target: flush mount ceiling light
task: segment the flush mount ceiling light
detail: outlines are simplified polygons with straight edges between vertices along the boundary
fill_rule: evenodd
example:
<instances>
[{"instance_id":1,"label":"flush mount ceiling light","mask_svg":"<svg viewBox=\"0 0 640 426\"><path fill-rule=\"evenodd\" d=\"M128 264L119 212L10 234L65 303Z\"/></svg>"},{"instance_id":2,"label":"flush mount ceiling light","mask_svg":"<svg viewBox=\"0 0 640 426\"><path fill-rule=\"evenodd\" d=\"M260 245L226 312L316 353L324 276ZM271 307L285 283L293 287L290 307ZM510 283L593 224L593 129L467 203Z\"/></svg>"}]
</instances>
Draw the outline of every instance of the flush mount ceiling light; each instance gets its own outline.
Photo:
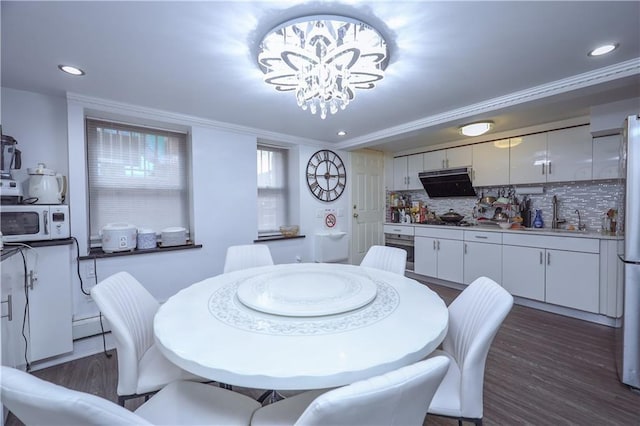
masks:
<instances>
[{"instance_id":1,"label":"flush mount ceiling light","mask_svg":"<svg viewBox=\"0 0 640 426\"><path fill-rule=\"evenodd\" d=\"M264 81L274 86L279 91L293 91L298 104L303 110L309 109L313 115L319 112L322 119L326 118L328 112L334 114L340 109L345 109L355 96L355 89L372 89L377 81L383 78L388 55L386 42L377 30L365 23L354 19L340 16L317 15L304 17L283 23L272 30L264 37L259 47L258 62L264 74Z\"/></svg>"},{"instance_id":2,"label":"flush mount ceiling light","mask_svg":"<svg viewBox=\"0 0 640 426\"><path fill-rule=\"evenodd\" d=\"M346 136L347 132L343 130L341 130L337 132L337 136Z\"/></svg>"},{"instance_id":3,"label":"flush mount ceiling light","mask_svg":"<svg viewBox=\"0 0 640 426\"><path fill-rule=\"evenodd\" d=\"M57 66L62 71L69 74L76 76L80 76L85 75L85 72L81 69L74 66L68 65L61 65L63 64Z\"/></svg>"},{"instance_id":4,"label":"flush mount ceiling light","mask_svg":"<svg viewBox=\"0 0 640 426\"><path fill-rule=\"evenodd\" d=\"M605 44L594 49L588 53L588 56L594 57L597 56L601 56L611 52L617 48L619 44Z\"/></svg>"},{"instance_id":5,"label":"flush mount ceiling light","mask_svg":"<svg viewBox=\"0 0 640 426\"><path fill-rule=\"evenodd\" d=\"M468 125L461 126L459 130L462 135L472 137L481 135L489 131L493 126L493 122L489 121L482 121L484 122L479 122L467 124Z\"/></svg>"}]
</instances>

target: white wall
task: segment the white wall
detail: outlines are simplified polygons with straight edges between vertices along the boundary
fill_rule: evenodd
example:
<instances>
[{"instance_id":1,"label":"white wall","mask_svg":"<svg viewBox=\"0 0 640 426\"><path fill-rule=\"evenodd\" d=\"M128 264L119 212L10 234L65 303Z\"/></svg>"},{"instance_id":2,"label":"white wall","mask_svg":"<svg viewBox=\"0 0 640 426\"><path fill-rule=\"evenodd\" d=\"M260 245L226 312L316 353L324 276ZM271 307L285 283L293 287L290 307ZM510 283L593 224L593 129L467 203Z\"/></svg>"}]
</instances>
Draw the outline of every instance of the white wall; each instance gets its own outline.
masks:
<instances>
[{"instance_id":1,"label":"white wall","mask_svg":"<svg viewBox=\"0 0 640 426\"><path fill-rule=\"evenodd\" d=\"M101 280L118 271L126 270L142 282L153 295L162 301L181 289L197 281L222 272L226 248L230 245L251 243L257 237L256 136L220 130L203 121L147 109L104 102L93 103L72 97L68 99L9 89L2 89L3 132L16 138L23 153L23 168L31 167L40 161L68 177L69 187L67 202L70 206L72 234L78 240L81 256L87 255L88 230L84 119L86 115L130 121L187 131L190 135L192 155L192 193L193 207L192 234L196 243L204 245L199 249L97 259L97 279ZM322 212L329 207L339 213L337 229L350 232L350 181L340 199L332 203L319 202L311 193L304 180L308 158L321 147L298 146L291 149L294 172L291 177L293 209L305 238L274 241L269 243L275 263L292 263L299 257L302 262L314 261L314 234L324 229ZM93 317L99 312L91 299L81 293L79 280L74 269L72 285L74 320ZM87 290L94 285L94 279L86 276L87 267L93 264L92 260L81 261L80 270ZM349 154L337 151L347 165L349 177Z\"/></svg>"}]
</instances>

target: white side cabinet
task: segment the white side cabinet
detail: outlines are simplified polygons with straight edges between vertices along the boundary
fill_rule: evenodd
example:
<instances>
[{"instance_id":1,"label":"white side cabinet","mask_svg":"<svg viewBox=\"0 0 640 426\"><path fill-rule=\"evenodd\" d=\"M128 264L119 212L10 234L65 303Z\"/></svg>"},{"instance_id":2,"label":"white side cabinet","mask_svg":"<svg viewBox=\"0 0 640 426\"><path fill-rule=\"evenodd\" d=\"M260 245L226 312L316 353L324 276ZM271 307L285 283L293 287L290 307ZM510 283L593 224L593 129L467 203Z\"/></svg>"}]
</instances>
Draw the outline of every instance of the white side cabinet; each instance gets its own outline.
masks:
<instances>
[{"instance_id":1,"label":"white side cabinet","mask_svg":"<svg viewBox=\"0 0 640 426\"><path fill-rule=\"evenodd\" d=\"M503 185L509 182L509 140L503 140L501 141L489 142L477 144L472 146L473 166L473 186L490 186Z\"/></svg>"},{"instance_id":2,"label":"white side cabinet","mask_svg":"<svg viewBox=\"0 0 640 426\"><path fill-rule=\"evenodd\" d=\"M424 154L416 154L402 157L395 157L393 163L393 177L394 190L408 190L423 189L422 185L418 178L418 174L424 170L423 158Z\"/></svg>"},{"instance_id":3,"label":"white side cabinet","mask_svg":"<svg viewBox=\"0 0 640 426\"><path fill-rule=\"evenodd\" d=\"M599 313L599 254L547 249L546 254L546 302L595 313Z\"/></svg>"},{"instance_id":4,"label":"white side cabinet","mask_svg":"<svg viewBox=\"0 0 640 426\"><path fill-rule=\"evenodd\" d=\"M2 364L16 366L25 366L25 357L32 362L73 351L71 272L72 268L71 245L54 245L22 250L26 261L27 276L25 280L25 267L21 253L17 253L2 262L2 302L6 301L10 294L12 305L12 321L2 317ZM28 316L24 318L24 309L27 299L28 303ZM3 302L3 315L8 312L8 304ZM23 327L27 341L26 352L22 333ZM27 289L28 299L25 294L25 282Z\"/></svg>"},{"instance_id":5,"label":"white side cabinet","mask_svg":"<svg viewBox=\"0 0 640 426\"><path fill-rule=\"evenodd\" d=\"M419 274L459 283L463 281L463 231L459 230L439 229L416 227L414 246L415 254L414 271Z\"/></svg>"},{"instance_id":6,"label":"white side cabinet","mask_svg":"<svg viewBox=\"0 0 640 426\"><path fill-rule=\"evenodd\" d=\"M502 283L502 233L475 231L464 231L464 284L469 284L479 277L484 276L488 277L500 284Z\"/></svg>"}]
</instances>

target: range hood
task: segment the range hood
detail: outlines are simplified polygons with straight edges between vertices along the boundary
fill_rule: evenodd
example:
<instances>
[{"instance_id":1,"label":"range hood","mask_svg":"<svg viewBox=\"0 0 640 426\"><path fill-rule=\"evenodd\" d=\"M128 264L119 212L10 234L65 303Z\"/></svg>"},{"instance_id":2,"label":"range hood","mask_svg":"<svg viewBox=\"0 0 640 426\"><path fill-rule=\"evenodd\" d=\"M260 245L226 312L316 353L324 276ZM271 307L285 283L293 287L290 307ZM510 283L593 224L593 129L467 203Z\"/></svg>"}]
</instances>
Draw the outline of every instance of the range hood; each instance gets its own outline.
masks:
<instances>
[{"instance_id":1,"label":"range hood","mask_svg":"<svg viewBox=\"0 0 640 426\"><path fill-rule=\"evenodd\" d=\"M471 168L455 168L424 172L420 172L418 176L427 193L430 198L457 197L474 197L477 195L475 190L472 185L471 178Z\"/></svg>"}]
</instances>

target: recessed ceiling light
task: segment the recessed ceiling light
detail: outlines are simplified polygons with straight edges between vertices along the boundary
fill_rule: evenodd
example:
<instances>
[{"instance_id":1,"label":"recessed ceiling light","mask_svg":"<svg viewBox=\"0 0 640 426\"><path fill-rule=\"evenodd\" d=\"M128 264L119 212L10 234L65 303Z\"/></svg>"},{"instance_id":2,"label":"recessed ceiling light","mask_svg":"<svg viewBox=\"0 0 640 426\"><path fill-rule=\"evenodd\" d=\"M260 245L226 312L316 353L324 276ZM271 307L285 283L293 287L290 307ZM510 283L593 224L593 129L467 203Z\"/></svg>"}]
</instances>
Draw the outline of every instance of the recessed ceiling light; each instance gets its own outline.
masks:
<instances>
[{"instance_id":1,"label":"recessed ceiling light","mask_svg":"<svg viewBox=\"0 0 640 426\"><path fill-rule=\"evenodd\" d=\"M76 76L80 76L85 75L85 72L81 69L74 66L68 65L58 65L58 68L62 71L69 74Z\"/></svg>"},{"instance_id":2,"label":"recessed ceiling light","mask_svg":"<svg viewBox=\"0 0 640 426\"><path fill-rule=\"evenodd\" d=\"M483 134L489 131L493 126L493 122L489 121L484 121L482 122L471 123L460 127L460 133L463 135L472 137L473 136L478 136Z\"/></svg>"},{"instance_id":3,"label":"recessed ceiling light","mask_svg":"<svg viewBox=\"0 0 640 426\"><path fill-rule=\"evenodd\" d=\"M619 44L605 44L594 49L588 53L588 56L592 56L592 57L604 55L611 52L617 48Z\"/></svg>"},{"instance_id":4,"label":"recessed ceiling light","mask_svg":"<svg viewBox=\"0 0 640 426\"><path fill-rule=\"evenodd\" d=\"M340 136L344 136L348 133L346 132L347 131L341 130L337 132L337 135Z\"/></svg>"}]
</instances>

